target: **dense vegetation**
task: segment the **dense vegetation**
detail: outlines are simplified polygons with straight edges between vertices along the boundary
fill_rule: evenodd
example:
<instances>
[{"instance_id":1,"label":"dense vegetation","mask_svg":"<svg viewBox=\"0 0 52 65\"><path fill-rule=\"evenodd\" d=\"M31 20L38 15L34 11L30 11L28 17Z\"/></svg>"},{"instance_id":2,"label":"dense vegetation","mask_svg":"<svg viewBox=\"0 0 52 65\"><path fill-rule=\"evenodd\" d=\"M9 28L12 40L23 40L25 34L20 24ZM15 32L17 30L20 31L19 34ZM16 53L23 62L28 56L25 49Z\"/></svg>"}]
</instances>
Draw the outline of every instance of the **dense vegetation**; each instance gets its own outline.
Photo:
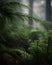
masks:
<instances>
[{"instance_id":1,"label":"dense vegetation","mask_svg":"<svg viewBox=\"0 0 52 65\"><path fill-rule=\"evenodd\" d=\"M0 0L0 65L11 65L9 64L14 65L28 65L26 64L33 65L47 65L47 64L51 65L52 55L52 22L50 22L42 21L32 16L24 14L20 12L18 12L18 9L16 13L15 11L15 7L17 6L19 8L24 7L29 9L29 7L19 2L3 2L3 0ZM40 23L44 28L44 30L40 29L34 28L31 26L29 26L25 25L24 21L28 19L29 19L29 18L35 21Z\"/></svg>"}]
</instances>

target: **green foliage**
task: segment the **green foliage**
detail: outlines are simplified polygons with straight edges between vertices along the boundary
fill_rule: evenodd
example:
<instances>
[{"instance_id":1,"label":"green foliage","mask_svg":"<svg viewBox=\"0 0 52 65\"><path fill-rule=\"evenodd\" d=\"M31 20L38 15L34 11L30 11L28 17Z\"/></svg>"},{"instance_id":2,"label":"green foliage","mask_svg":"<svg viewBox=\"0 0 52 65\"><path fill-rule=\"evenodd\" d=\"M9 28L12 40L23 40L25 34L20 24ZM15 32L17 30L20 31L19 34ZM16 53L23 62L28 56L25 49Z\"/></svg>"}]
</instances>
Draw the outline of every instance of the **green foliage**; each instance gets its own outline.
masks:
<instances>
[{"instance_id":1,"label":"green foliage","mask_svg":"<svg viewBox=\"0 0 52 65\"><path fill-rule=\"evenodd\" d=\"M30 36L31 36L31 40L32 40L28 49L28 50L30 54L33 55L34 59L31 59L35 61L33 63L36 61L37 61L40 65L42 65L42 64L46 64L46 61L47 61L47 57L50 62L52 57L52 32L49 31L49 32L46 32L46 31L40 31L40 30L39 31L33 31L33 32L32 31ZM32 39L32 38L34 38ZM37 33L37 34L36 33ZM34 35L34 36L33 36ZM38 58L38 59L37 58ZM37 60L36 60L37 59Z\"/></svg>"},{"instance_id":2,"label":"green foliage","mask_svg":"<svg viewBox=\"0 0 52 65\"><path fill-rule=\"evenodd\" d=\"M22 13L17 10L17 12L15 11L17 6L19 8L24 7L29 9L29 7L19 2L5 2L2 0L0 2L0 51L2 52L3 51L7 53L13 57L17 60L17 59L21 59L21 57L16 55L18 53L22 54L23 59L24 59L23 63L25 64L29 64L30 65L32 62L32 65L33 65L34 61L35 62L39 63L38 62L39 61L41 64L39 65L45 64L46 63L46 59L48 56L49 53L49 60L52 56L52 23L50 22L43 21L39 19L38 19L35 17L28 15ZM34 29L30 26L26 26L24 23L25 20L29 19L29 18L33 20L34 21L38 22L42 25L44 26L45 30L41 31L43 30L37 29L35 31L35 28L33 32L32 30ZM38 57L39 58L38 60L37 62L37 58Z\"/></svg>"},{"instance_id":3,"label":"green foliage","mask_svg":"<svg viewBox=\"0 0 52 65\"><path fill-rule=\"evenodd\" d=\"M31 36L30 34L32 42L30 43L30 47L29 48L30 52L31 52L35 54L36 52L37 51L41 53L46 53L48 44L47 41L47 33L44 31L35 31L31 32ZM33 37L33 35L34 35L34 36ZM33 39L32 40L32 38L33 38ZM34 51L35 52L33 52L33 51Z\"/></svg>"}]
</instances>

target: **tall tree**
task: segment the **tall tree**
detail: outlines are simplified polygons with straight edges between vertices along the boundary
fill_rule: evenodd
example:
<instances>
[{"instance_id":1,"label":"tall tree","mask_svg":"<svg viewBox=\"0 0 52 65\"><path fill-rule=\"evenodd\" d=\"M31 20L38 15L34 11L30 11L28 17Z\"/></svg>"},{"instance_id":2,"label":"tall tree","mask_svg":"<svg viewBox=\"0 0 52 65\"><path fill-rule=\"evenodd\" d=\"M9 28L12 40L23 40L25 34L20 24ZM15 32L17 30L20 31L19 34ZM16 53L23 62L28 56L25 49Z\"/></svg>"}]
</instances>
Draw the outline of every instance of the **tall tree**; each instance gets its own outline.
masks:
<instances>
[{"instance_id":1,"label":"tall tree","mask_svg":"<svg viewBox=\"0 0 52 65\"><path fill-rule=\"evenodd\" d=\"M29 11L29 15L31 15L32 17L33 13L33 4L34 0L29 0L29 5L31 9ZM29 24L32 25L33 23L32 19L29 19Z\"/></svg>"},{"instance_id":2,"label":"tall tree","mask_svg":"<svg viewBox=\"0 0 52 65\"><path fill-rule=\"evenodd\" d=\"M46 0L46 20L51 21L51 0Z\"/></svg>"}]
</instances>

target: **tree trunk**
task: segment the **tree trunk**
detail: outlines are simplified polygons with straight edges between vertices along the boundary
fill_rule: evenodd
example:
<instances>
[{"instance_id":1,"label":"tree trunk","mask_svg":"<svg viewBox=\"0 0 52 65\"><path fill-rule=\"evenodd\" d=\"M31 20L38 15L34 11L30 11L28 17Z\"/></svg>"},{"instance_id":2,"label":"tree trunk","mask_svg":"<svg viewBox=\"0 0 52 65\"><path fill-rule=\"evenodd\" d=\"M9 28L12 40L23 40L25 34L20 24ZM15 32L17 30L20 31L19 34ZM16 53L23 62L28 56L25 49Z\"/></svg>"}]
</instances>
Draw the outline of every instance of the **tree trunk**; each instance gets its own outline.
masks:
<instances>
[{"instance_id":1,"label":"tree trunk","mask_svg":"<svg viewBox=\"0 0 52 65\"><path fill-rule=\"evenodd\" d=\"M29 15L33 16L33 4L34 0L29 0L29 7L30 5ZM32 25L33 23L32 19L29 19L29 25Z\"/></svg>"},{"instance_id":2,"label":"tree trunk","mask_svg":"<svg viewBox=\"0 0 52 65\"><path fill-rule=\"evenodd\" d=\"M47 21L51 21L51 0L46 0L46 19Z\"/></svg>"}]
</instances>

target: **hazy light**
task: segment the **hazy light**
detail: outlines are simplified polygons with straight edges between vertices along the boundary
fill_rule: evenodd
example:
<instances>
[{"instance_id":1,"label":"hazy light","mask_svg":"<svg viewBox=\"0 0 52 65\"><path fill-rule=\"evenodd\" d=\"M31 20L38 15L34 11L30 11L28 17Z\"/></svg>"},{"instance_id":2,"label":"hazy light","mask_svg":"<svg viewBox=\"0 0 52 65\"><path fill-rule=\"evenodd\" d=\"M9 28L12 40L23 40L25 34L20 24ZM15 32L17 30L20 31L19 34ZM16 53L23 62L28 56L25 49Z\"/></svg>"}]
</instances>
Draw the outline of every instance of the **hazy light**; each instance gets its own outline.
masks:
<instances>
[{"instance_id":1,"label":"hazy light","mask_svg":"<svg viewBox=\"0 0 52 65\"><path fill-rule=\"evenodd\" d=\"M52 3L51 1L51 5L52 7Z\"/></svg>"},{"instance_id":2,"label":"hazy light","mask_svg":"<svg viewBox=\"0 0 52 65\"><path fill-rule=\"evenodd\" d=\"M41 4L44 4L45 2L46 1L41 1Z\"/></svg>"}]
</instances>

